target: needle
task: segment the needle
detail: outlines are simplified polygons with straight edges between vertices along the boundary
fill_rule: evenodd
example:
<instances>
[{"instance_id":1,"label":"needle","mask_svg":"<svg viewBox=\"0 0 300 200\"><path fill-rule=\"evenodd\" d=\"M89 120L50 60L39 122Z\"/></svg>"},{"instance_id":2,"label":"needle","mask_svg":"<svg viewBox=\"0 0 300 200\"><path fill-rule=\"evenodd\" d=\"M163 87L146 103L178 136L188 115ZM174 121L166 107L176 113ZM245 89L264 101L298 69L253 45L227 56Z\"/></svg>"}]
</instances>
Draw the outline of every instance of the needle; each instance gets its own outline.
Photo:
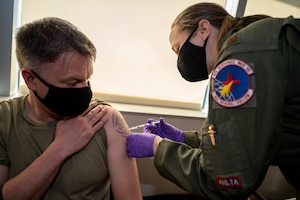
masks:
<instances>
[{"instance_id":1,"label":"needle","mask_svg":"<svg viewBox=\"0 0 300 200\"><path fill-rule=\"evenodd\" d=\"M136 129L144 127L144 126L149 124L154 125L158 124L160 122L158 121L154 121L150 123L146 123L135 126L129 128L132 132L132 130L136 130Z\"/></svg>"}]
</instances>

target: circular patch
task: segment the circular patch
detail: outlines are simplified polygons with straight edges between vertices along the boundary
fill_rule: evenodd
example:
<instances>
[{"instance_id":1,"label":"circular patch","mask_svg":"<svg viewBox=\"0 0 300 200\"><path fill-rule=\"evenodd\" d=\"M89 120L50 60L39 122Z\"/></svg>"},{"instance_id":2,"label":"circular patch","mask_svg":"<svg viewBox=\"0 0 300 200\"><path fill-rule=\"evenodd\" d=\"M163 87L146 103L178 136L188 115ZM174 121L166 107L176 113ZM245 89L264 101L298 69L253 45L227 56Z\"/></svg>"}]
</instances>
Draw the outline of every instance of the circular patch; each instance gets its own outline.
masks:
<instances>
[{"instance_id":1,"label":"circular patch","mask_svg":"<svg viewBox=\"0 0 300 200\"><path fill-rule=\"evenodd\" d=\"M237 107L244 104L251 99L254 93L254 90L250 88L250 77L254 72L252 68L246 63L240 60L234 59L228 59L219 64L214 70L211 77L212 78L213 88L212 96L215 101L220 105L226 107Z\"/></svg>"}]
</instances>

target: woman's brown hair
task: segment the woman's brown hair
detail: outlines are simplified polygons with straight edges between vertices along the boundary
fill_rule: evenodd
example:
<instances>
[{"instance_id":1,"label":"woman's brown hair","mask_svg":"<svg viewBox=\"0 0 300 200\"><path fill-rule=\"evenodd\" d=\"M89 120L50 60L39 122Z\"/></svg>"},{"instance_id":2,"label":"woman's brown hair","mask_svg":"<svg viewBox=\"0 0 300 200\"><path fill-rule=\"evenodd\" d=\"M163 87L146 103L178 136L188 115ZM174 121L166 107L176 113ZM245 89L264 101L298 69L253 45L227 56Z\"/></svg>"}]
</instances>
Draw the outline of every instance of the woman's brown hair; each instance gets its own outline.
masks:
<instances>
[{"instance_id":1,"label":"woman's brown hair","mask_svg":"<svg viewBox=\"0 0 300 200\"><path fill-rule=\"evenodd\" d=\"M178 30L181 31L187 30L191 32L193 30L197 27L199 22L204 19L208 20L213 26L219 29L219 34L218 39L220 40L224 33L225 33L232 28L236 28L239 29L244 27L255 21L268 17L270 16L265 15L253 15L240 18L236 18L232 16L221 6L217 4L213 3L198 3L188 7L179 14L175 19L170 28L177 26Z\"/></svg>"}]
</instances>

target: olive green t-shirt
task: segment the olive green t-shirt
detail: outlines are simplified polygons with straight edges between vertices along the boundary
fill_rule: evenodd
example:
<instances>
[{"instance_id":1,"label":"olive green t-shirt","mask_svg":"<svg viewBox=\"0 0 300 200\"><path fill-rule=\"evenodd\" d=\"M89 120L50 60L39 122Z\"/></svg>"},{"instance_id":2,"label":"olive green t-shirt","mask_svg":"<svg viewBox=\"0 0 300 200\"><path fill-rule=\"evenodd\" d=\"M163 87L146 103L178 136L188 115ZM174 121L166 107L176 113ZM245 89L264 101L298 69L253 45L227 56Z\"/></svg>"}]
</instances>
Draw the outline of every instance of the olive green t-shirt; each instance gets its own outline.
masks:
<instances>
[{"instance_id":1,"label":"olive green t-shirt","mask_svg":"<svg viewBox=\"0 0 300 200\"><path fill-rule=\"evenodd\" d=\"M84 149L68 158L62 166L53 182L45 193L42 199L47 200L74 199L74 200L91 199L109 199L110 193L110 182L107 161L107 146L106 133L103 127L94 136ZM5 165L9 167L9 180L20 173L34 161L39 156L44 152L54 139L55 129L57 121L55 121L39 124L29 119L24 110L25 96L8 100L0 103L0 165Z\"/></svg>"}]
</instances>

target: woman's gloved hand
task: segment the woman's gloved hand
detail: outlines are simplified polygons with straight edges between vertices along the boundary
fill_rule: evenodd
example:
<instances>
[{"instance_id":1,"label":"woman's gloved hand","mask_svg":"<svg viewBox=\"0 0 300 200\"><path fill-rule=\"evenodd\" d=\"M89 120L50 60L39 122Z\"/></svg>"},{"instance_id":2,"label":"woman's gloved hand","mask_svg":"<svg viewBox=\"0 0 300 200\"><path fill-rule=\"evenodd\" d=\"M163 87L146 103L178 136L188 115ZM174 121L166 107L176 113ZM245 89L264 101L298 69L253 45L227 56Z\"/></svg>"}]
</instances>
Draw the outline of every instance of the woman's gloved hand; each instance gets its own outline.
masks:
<instances>
[{"instance_id":1,"label":"woman's gloved hand","mask_svg":"<svg viewBox=\"0 0 300 200\"><path fill-rule=\"evenodd\" d=\"M167 138L178 142L184 142L184 136L181 130L167 123L161 117L159 121L152 119L148 119L147 123L144 127L144 132L147 133L151 133L156 134L163 138Z\"/></svg>"},{"instance_id":2,"label":"woman's gloved hand","mask_svg":"<svg viewBox=\"0 0 300 200\"><path fill-rule=\"evenodd\" d=\"M127 136L126 148L127 152L127 153L129 157L136 157L141 158L146 157L150 157L154 156L153 146L154 140L154 139L157 135L149 133L132 133Z\"/></svg>"}]
</instances>

